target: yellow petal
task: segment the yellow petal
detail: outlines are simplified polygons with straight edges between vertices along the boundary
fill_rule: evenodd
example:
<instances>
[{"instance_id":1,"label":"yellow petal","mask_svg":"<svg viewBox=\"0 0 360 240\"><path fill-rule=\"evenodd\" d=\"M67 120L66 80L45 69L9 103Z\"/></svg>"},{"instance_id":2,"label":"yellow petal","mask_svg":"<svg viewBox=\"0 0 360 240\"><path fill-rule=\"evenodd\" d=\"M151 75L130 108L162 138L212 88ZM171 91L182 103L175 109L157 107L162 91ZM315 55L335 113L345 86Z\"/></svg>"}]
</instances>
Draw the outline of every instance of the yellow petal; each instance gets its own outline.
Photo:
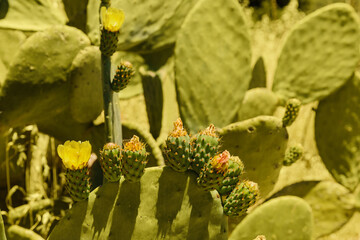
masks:
<instances>
[{"instance_id":1,"label":"yellow petal","mask_svg":"<svg viewBox=\"0 0 360 240\"><path fill-rule=\"evenodd\" d=\"M70 147L77 151L81 150L80 149L80 145L81 143L80 142L72 141L70 143Z\"/></svg>"},{"instance_id":2,"label":"yellow petal","mask_svg":"<svg viewBox=\"0 0 360 240\"><path fill-rule=\"evenodd\" d=\"M64 154L65 156L64 150L64 148L65 150L64 145L58 145L57 150L58 154L61 159L64 159Z\"/></svg>"},{"instance_id":3,"label":"yellow petal","mask_svg":"<svg viewBox=\"0 0 360 240\"><path fill-rule=\"evenodd\" d=\"M101 9L102 22L103 26L106 30L113 32L115 32L119 31L124 21L125 16L122 10L114 8L110 8L106 9L107 8L103 7Z\"/></svg>"}]
</instances>

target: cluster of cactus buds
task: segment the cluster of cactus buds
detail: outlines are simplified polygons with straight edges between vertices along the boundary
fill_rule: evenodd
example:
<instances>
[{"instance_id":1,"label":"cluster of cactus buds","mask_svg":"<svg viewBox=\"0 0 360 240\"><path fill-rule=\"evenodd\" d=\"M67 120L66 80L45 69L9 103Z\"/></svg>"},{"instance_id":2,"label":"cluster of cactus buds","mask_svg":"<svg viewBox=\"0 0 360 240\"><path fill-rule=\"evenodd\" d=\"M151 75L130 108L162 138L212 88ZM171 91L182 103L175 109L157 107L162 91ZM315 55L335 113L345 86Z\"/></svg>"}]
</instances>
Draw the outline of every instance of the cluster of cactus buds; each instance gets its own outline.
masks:
<instances>
[{"instance_id":1,"label":"cluster of cactus buds","mask_svg":"<svg viewBox=\"0 0 360 240\"><path fill-rule=\"evenodd\" d=\"M283 122L283 126L286 127L291 125L296 119L298 115L300 108L301 103L298 99L294 98L290 99L286 102L285 110L285 113L282 120Z\"/></svg>"},{"instance_id":2,"label":"cluster of cactus buds","mask_svg":"<svg viewBox=\"0 0 360 240\"><path fill-rule=\"evenodd\" d=\"M220 138L216 132L215 125L211 125L191 138L184 128L180 118L174 122L174 128L167 139L163 151L165 158L165 163L177 172L184 172L188 170L194 170L198 175L196 180L199 187L206 191L217 190L222 197L224 206L224 213L231 216L244 214L249 207L254 204L259 194L257 184L249 181L241 181L240 177L244 171L244 166L241 160L236 156L231 156L230 152L226 150L220 153L219 146Z\"/></svg>"}]
</instances>

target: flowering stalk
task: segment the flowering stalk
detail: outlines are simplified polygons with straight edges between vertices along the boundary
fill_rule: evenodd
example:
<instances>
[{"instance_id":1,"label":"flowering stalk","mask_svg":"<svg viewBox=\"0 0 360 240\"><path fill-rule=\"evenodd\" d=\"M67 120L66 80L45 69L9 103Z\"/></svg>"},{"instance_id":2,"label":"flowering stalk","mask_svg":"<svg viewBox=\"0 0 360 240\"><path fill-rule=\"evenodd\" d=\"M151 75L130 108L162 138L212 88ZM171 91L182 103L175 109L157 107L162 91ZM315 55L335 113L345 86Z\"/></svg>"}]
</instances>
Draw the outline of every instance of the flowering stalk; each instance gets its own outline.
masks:
<instances>
[{"instance_id":1,"label":"flowering stalk","mask_svg":"<svg viewBox=\"0 0 360 240\"><path fill-rule=\"evenodd\" d=\"M104 104L105 126L105 130L106 142L113 142L120 145L122 144L122 139L120 115L119 105L117 97L111 89L111 75L110 77L111 69L111 56L116 50L118 35L122 24L124 20L124 15L122 11L114 8L109 8L109 1L102 0L100 7L101 19L100 17L101 27L101 41L100 45L101 55L101 68L102 76L103 98Z\"/></svg>"}]
</instances>

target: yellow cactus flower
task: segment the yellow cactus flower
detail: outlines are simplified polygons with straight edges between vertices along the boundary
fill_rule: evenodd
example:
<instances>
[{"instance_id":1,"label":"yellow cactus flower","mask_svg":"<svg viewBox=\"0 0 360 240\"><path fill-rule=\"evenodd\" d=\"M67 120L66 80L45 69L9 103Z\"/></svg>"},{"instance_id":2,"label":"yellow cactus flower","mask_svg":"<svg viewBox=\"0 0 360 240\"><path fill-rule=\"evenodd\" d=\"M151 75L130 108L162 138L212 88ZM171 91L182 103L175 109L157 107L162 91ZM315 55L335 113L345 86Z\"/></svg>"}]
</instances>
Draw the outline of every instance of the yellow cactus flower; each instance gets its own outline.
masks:
<instances>
[{"instance_id":1,"label":"yellow cactus flower","mask_svg":"<svg viewBox=\"0 0 360 240\"><path fill-rule=\"evenodd\" d=\"M75 170L82 169L86 166L89 160L91 153L91 146L89 142L90 141L81 142L80 140L79 142L73 141L66 141L63 145L59 145L57 149L58 154L62 160L64 165L67 169Z\"/></svg>"},{"instance_id":2,"label":"yellow cactus flower","mask_svg":"<svg viewBox=\"0 0 360 240\"><path fill-rule=\"evenodd\" d=\"M120 29L124 21L125 16L122 10L114 8L109 7L111 8L102 7L101 10L102 24L104 29L111 32L118 32Z\"/></svg>"}]
</instances>

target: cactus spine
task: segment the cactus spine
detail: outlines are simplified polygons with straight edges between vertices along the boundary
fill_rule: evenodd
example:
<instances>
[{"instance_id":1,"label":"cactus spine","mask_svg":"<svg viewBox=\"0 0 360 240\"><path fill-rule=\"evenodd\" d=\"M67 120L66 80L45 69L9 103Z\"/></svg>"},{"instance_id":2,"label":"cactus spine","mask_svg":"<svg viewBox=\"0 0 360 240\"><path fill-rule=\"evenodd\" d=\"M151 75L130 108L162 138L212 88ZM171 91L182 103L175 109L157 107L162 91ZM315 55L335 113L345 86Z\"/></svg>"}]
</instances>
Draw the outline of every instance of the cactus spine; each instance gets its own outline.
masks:
<instances>
[{"instance_id":1,"label":"cactus spine","mask_svg":"<svg viewBox=\"0 0 360 240\"><path fill-rule=\"evenodd\" d=\"M119 145L112 143L107 143L100 152L100 164L104 174L105 178L110 182L116 182L120 180L121 174L121 149Z\"/></svg>"},{"instance_id":2,"label":"cactus spine","mask_svg":"<svg viewBox=\"0 0 360 240\"><path fill-rule=\"evenodd\" d=\"M197 177L197 182L199 186L203 188L205 190L211 190L215 189L219 187L228 169L228 162L230 157L230 153L229 152L225 150L224 152L215 156L208 162L207 162L201 170L198 179Z\"/></svg>"},{"instance_id":3,"label":"cactus spine","mask_svg":"<svg viewBox=\"0 0 360 240\"><path fill-rule=\"evenodd\" d=\"M255 183L247 180L239 183L225 200L223 204L224 206L224 213L229 216L239 216L245 214L248 208L253 205L256 201L259 195L259 191L257 183Z\"/></svg>"},{"instance_id":4,"label":"cactus spine","mask_svg":"<svg viewBox=\"0 0 360 240\"><path fill-rule=\"evenodd\" d=\"M218 152L219 146L219 138L216 132L215 131L215 127L212 123L209 127L199 133L191 139L191 166L193 170L199 174L201 169L202 169L207 162L209 162L210 158L214 157L217 152Z\"/></svg>"},{"instance_id":5,"label":"cactus spine","mask_svg":"<svg viewBox=\"0 0 360 240\"><path fill-rule=\"evenodd\" d=\"M183 124L180 118L174 122L174 128L168 137L166 141L166 146L164 150L165 156L166 165L168 165L174 170L180 172L185 172L188 168L190 164L190 138L187 132L183 127Z\"/></svg>"},{"instance_id":6,"label":"cactus spine","mask_svg":"<svg viewBox=\"0 0 360 240\"><path fill-rule=\"evenodd\" d=\"M135 134L129 142L124 143L124 147L121 153L122 158L121 165L121 171L125 178L127 180L131 182L139 182L141 177L144 173L144 170L147 163L147 153L144 145Z\"/></svg>"}]
</instances>

